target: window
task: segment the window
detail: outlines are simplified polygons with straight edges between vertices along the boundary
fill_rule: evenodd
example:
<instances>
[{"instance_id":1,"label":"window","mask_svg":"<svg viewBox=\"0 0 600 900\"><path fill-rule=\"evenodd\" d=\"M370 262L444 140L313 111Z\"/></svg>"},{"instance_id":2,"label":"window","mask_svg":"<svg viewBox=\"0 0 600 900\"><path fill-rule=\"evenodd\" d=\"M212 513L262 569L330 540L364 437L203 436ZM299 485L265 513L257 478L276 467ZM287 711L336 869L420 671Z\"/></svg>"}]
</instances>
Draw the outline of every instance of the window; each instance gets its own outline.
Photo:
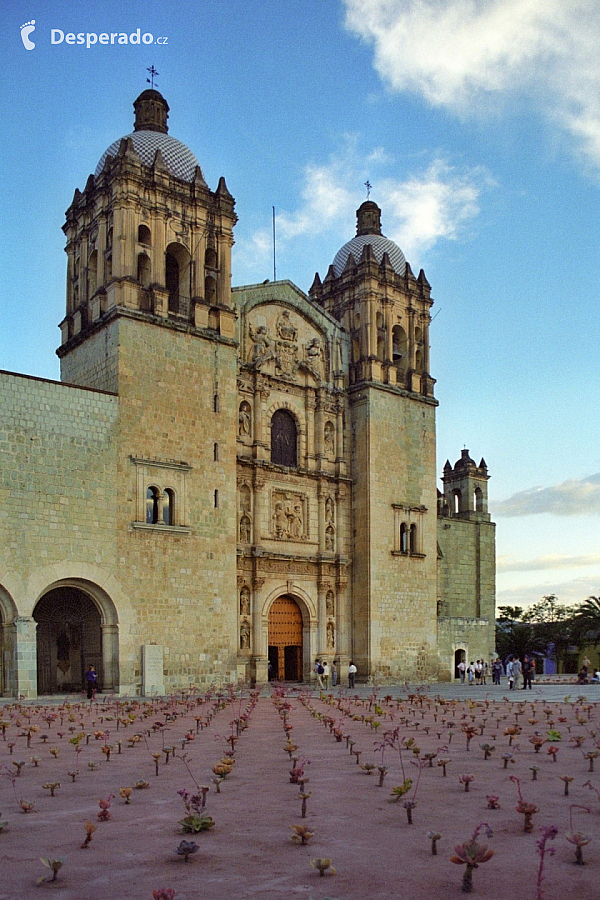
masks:
<instances>
[{"instance_id":1,"label":"window","mask_svg":"<svg viewBox=\"0 0 600 900\"><path fill-rule=\"evenodd\" d=\"M147 245L151 245L151 234L150 230L147 226L142 224L138 228L138 242Z\"/></svg>"},{"instance_id":2,"label":"window","mask_svg":"<svg viewBox=\"0 0 600 900\"><path fill-rule=\"evenodd\" d=\"M218 508L219 506L219 493L218 489L214 489L214 508Z\"/></svg>"},{"instance_id":3,"label":"window","mask_svg":"<svg viewBox=\"0 0 600 900\"><path fill-rule=\"evenodd\" d=\"M408 553L408 532L407 528L406 523L402 522L400 526L400 553Z\"/></svg>"},{"instance_id":4,"label":"window","mask_svg":"<svg viewBox=\"0 0 600 900\"><path fill-rule=\"evenodd\" d=\"M146 524L157 524L159 519L158 510L159 490L153 486L147 487L146 496Z\"/></svg>"},{"instance_id":5,"label":"window","mask_svg":"<svg viewBox=\"0 0 600 900\"><path fill-rule=\"evenodd\" d=\"M481 489L477 487L474 492L474 512L484 512L483 499L483 493Z\"/></svg>"},{"instance_id":6,"label":"window","mask_svg":"<svg viewBox=\"0 0 600 900\"><path fill-rule=\"evenodd\" d=\"M137 279L145 290L150 286L150 259L147 254L143 253L138 254L137 267Z\"/></svg>"},{"instance_id":7,"label":"window","mask_svg":"<svg viewBox=\"0 0 600 900\"><path fill-rule=\"evenodd\" d=\"M163 498L163 516L164 524L170 526L174 525L175 521L175 495L173 489L167 488L164 493Z\"/></svg>"},{"instance_id":8,"label":"window","mask_svg":"<svg viewBox=\"0 0 600 900\"><path fill-rule=\"evenodd\" d=\"M218 393L214 393L213 398L213 412L218 414L220 410L219 395Z\"/></svg>"},{"instance_id":9,"label":"window","mask_svg":"<svg viewBox=\"0 0 600 900\"><path fill-rule=\"evenodd\" d=\"M415 555L418 551L417 530L417 525L413 523L410 527L410 553Z\"/></svg>"},{"instance_id":10,"label":"window","mask_svg":"<svg viewBox=\"0 0 600 900\"><path fill-rule=\"evenodd\" d=\"M273 415L271 421L271 462L280 465L291 467L297 467L297 430L294 418L287 410L279 409Z\"/></svg>"},{"instance_id":11,"label":"window","mask_svg":"<svg viewBox=\"0 0 600 900\"><path fill-rule=\"evenodd\" d=\"M215 442L213 446L213 459L216 463L219 459L219 447L218 443Z\"/></svg>"}]
</instances>

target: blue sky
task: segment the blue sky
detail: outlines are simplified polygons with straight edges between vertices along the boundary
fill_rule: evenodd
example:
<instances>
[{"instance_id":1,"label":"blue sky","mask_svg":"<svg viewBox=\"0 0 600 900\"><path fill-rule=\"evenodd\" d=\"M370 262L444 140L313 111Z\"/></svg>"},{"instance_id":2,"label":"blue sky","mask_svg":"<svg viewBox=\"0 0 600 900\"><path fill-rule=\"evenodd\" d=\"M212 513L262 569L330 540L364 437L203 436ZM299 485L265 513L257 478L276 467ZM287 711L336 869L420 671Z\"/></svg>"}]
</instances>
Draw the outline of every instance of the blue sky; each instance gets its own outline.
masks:
<instances>
[{"instance_id":1,"label":"blue sky","mask_svg":"<svg viewBox=\"0 0 600 900\"><path fill-rule=\"evenodd\" d=\"M170 104L170 132L193 149L213 190L224 174L239 214L233 263L234 285L272 278L270 235L272 205L278 210L277 274L307 291L317 270L323 278L338 248L354 234L354 211L365 197L364 181L371 180L373 198L382 208L383 231L400 245L415 272L423 267L434 291L431 365L438 399L438 471L466 445L477 462L484 455L490 470L490 507L498 528L498 603L524 605L552 592L569 603L600 593L600 491L598 267L600 192L600 6L595 0L294 0L196 2L14 2L2 18L0 190L1 257L0 276L0 368L58 379L58 324L64 313L65 259L61 226L76 187L81 189L108 144L132 130L132 101L146 86L146 67L159 69L158 86ZM52 28L66 33L136 33L169 40L166 44L86 45L51 44ZM34 50L24 50L20 30L35 19Z\"/></svg>"}]
</instances>

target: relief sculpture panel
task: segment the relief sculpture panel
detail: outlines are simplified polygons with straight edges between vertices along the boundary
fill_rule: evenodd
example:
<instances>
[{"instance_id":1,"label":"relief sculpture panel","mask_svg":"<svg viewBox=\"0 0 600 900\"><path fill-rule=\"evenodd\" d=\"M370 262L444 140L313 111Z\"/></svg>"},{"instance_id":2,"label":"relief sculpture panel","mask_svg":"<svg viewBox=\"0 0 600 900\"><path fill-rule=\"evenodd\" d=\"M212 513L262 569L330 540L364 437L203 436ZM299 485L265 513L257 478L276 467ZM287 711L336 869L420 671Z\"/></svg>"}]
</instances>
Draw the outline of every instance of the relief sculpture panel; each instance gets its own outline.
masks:
<instances>
[{"instance_id":1,"label":"relief sculpture panel","mask_svg":"<svg viewBox=\"0 0 600 900\"><path fill-rule=\"evenodd\" d=\"M309 322L295 312L274 305L261 307L250 313L247 327L246 364L267 374L294 380L305 373L309 374L317 385L327 380L327 348L323 339Z\"/></svg>"},{"instance_id":2,"label":"relief sculpture panel","mask_svg":"<svg viewBox=\"0 0 600 900\"><path fill-rule=\"evenodd\" d=\"M308 502L305 495L284 491L273 491L271 497L271 536L280 540L299 541L306 540L308 536L307 520Z\"/></svg>"}]
</instances>

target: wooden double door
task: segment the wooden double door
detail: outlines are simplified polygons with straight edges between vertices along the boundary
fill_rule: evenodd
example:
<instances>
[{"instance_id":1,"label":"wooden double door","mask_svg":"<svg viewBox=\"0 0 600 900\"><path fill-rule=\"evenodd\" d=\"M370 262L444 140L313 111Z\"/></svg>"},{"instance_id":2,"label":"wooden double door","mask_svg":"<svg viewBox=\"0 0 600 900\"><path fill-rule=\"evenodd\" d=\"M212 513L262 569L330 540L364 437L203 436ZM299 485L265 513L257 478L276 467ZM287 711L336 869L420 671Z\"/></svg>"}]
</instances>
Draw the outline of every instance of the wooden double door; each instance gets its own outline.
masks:
<instances>
[{"instance_id":1,"label":"wooden double door","mask_svg":"<svg viewBox=\"0 0 600 900\"><path fill-rule=\"evenodd\" d=\"M283 596L274 601L269 612L268 639L268 654L272 669L272 678L282 681L301 681L303 676L303 623L301 610L295 600L289 596Z\"/></svg>"}]
</instances>

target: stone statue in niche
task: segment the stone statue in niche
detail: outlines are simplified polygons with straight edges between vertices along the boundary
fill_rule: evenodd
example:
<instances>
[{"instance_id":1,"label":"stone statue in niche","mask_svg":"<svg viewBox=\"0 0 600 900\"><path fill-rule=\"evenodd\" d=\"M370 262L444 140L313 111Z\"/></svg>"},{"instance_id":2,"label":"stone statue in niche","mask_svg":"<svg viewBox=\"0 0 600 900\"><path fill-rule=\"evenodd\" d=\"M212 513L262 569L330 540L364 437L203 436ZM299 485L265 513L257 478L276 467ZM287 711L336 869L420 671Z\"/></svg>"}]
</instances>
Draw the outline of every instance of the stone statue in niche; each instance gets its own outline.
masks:
<instances>
[{"instance_id":1,"label":"stone statue in niche","mask_svg":"<svg viewBox=\"0 0 600 900\"><path fill-rule=\"evenodd\" d=\"M240 628L240 649L245 650L250 650L250 626L248 621L244 620Z\"/></svg>"},{"instance_id":2,"label":"stone statue in niche","mask_svg":"<svg viewBox=\"0 0 600 900\"><path fill-rule=\"evenodd\" d=\"M239 491L239 503L241 511L249 514L251 507L250 497L251 499L251 492L250 487L246 484L241 484Z\"/></svg>"},{"instance_id":3,"label":"stone statue in niche","mask_svg":"<svg viewBox=\"0 0 600 900\"><path fill-rule=\"evenodd\" d=\"M273 358L273 354L270 349L272 341L269 337L266 325L260 325L253 329L252 325L249 325L249 335L254 344L252 355L252 362L257 367L268 360Z\"/></svg>"},{"instance_id":4,"label":"stone statue in niche","mask_svg":"<svg viewBox=\"0 0 600 900\"><path fill-rule=\"evenodd\" d=\"M292 538L301 538L302 534L302 508L299 502L295 502L288 517L289 521L289 533Z\"/></svg>"},{"instance_id":5,"label":"stone statue in niche","mask_svg":"<svg viewBox=\"0 0 600 900\"><path fill-rule=\"evenodd\" d=\"M251 409L250 405L247 401L243 401L239 407L238 422L238 433L240 437L246 437L250 436L251 420Z\"/></svg>"},{"instance_id":6,"label":"stone statue in niche","mask_svg":"<svg viewBox=\"0 0 600 900\"><path fill-rule=\"evenodd\" d=\"M334 503L332 497L328 496L325 503L325 521L331 524L334 520Z\"/></svg>"},{"instance_id":7,"label":"stone statue in niche","mask_svg":"<svg viewBox=\"0 0 600 900\"><path fill-rule=\"evenodd\" d=\"M240 592L240 615L250 615L250 592L247 586L243 586Z\"/></svg>"},{"instance_id":8,"label":"stone statue in niche","mask_svg":"<svg viewBox=\"0 0 600 900\"><path fill-rule=\"evenodd\" d=\"M334 595L332 591L328 591L326 597L326 614L329 616L334 616L335 612L335 602Z\"/></svg>"},{"instance_id":9,"label":"stone statue in niche","mask_svg":"<svg viewBox=\"0 0 600 900\"><path fill-rule=\"evenodd\" d=\"M289 311L284 310L278 318L276 327L279 338L276 342L275 364L276 374L281 375L292 375L296 370L298 364L297 359L298 355L297 334L297 328L291 323Z\"/></svg>"},{"instance_id":10,"label":"stone statue in niche","mask_svg":"<svg viewBox=\"0 0 600 900\"><path fill-rule=\"evenodd\" d=\"M328 649L333 649L335 645L335 630L333 622L329 621L327 625L327 645Z\"/></svg>"},{"instance_id":11,"label":"stone statue in niche","mask_svg":"<svg viewBox=\"0 0 600 900\"><path fill-rule=\"evenodd\" d=\"M331 421L326 421L324 428L324 448L326 456L330 458L334 456L335 447L334 446L334 427Z\"/></svg>"},{"instance_id":12,"label":"stone statue in niche","mask_svg":"<svg viewBox=\"0 0 600 900\"><path fill-rule=\"evenodd\" d=\"M333 527L329 525L326 530L325 539L326 551L333 552L335 548L335 535Z\"/></svg>"},{"instance_id":13,"label":"stone statue in niche","mask_svg":"<svg viewBox=\"0 0 600 900\"><path fill-rule=\"evenodd\" d=\"M245 543L250 543L251 539L251 523L249 518L245 513L240 520L239 534L239 538L240 542Z\"/></svg>"}]
</instances>

